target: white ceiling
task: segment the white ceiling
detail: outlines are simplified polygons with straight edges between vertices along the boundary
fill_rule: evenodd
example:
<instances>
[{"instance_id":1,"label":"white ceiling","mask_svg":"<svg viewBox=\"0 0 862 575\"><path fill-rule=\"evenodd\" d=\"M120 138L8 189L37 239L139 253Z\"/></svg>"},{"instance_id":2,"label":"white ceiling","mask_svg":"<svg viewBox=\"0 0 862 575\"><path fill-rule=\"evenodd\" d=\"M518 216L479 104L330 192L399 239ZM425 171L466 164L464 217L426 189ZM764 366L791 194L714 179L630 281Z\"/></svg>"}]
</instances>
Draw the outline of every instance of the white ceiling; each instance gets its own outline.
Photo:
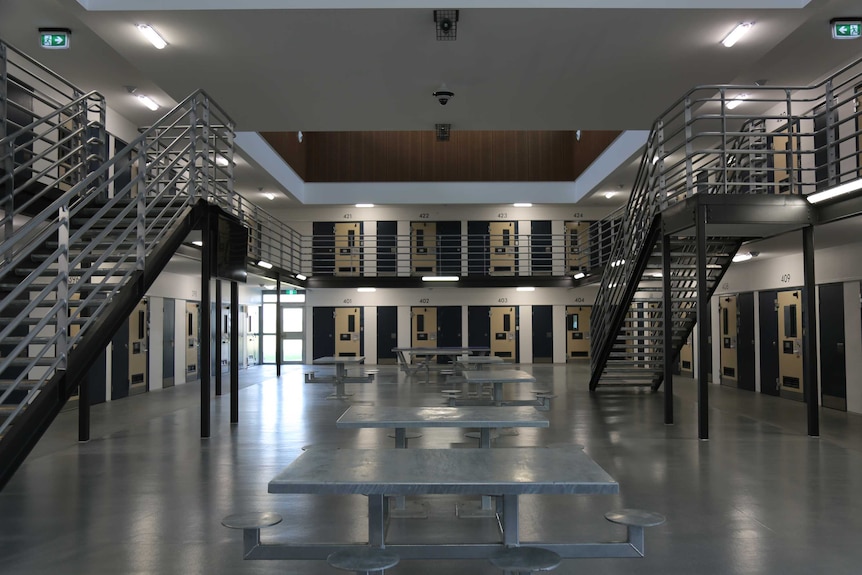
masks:
<instances>
[{"instance_id":1,"label":"white ceiling","mask_svg":"<svg viewBox=\"0 0 862 575\"><path fill-rule=\"evenodd\" d=\"M140 107L123 86L134 85L167 107L202 87L236 120L238 131L429 130L438 122L450 122L455 130L496 130L649 129L655 117L688 89L699 84L768 82L772 85L809 83L861 54L862 40L839 42L829 38L830 18L858 15L859 0L659 1L520 0L464 2L481 8L461 8L456 42L436 42L432 8L451 8L430 0L418 8L389 7L420 4L382 0L250 0L242 3L223 0L175 1L83 0L0 0L0 36L82 87L100 91L115 110L139 125L150 125L159 115ZM72 28L71 51L39 50L36 29L51 26ZM252 161L238 166L238 189L272 188L277 183ZM718 43L739 21L756 21L753 31L731 50ZM155 50L136 32L136 23L151 23L170 44L164 51ZM430 94L444 82L456 95L444 108ZM624 168L601 184L613 187L631 177ZM216 10L199 9L219 5L244 9ZM613 9L577 8L597 5L617 7ZM633 5L671 8L629 8Z\"/></svg>"}]
</instances>

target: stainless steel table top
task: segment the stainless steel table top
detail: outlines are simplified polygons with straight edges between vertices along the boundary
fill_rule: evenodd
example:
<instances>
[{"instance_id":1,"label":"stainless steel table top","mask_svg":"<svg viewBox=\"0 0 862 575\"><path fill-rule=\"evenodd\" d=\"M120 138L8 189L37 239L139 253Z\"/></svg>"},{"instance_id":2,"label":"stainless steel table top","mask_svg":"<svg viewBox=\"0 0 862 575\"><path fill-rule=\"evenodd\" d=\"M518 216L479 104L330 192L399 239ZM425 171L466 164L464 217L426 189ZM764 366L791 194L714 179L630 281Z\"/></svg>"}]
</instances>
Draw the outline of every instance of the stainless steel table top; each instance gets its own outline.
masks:
<instances>
[{"instance_id":1,"label":"stainless steel table top","mask_svg":"<svg viewBox=\"0 0 862 575\"><path fill-rule=\"evenodd\" d=\"M530 373L520 370L501 370L476 371L465 372L463 376L468 383L528 383L536 381L535 377Z\"/></svg>"},{"instance_id":2,"label":"stainless steel table top","mask_svg":"<svg viewBox=\"0 0 862 575\"><path fill-rule=\"evenodd\" d=\"M494 428L499 427L550 427L546 416L532 407L505 407L483 406L447 407L432 406L424 407L400 406L351 406L337 419L336 426L340 428L388 428L397 427L401 428L438 427Z\"/></svg>"},{"instance_id":3,"label":"stainless steel table top","mask_svg":"<svg viewBox=\"0 0 862 575\"><path fill-rule=\"evenodd\" d=\"M365 360L365 356L340 356L336 357L332 356L323 356L325 357L320 357L313 360L313 364L318 365L352 364L357 364L361 363Z\"/></svg>"},{"instance_id":4,"label":"stainless steel table top","mask_svg":"<svg viewBox=\"0 0 862 575\"><path fill-rule=\"evenodd\" d=\"M303 453L268 484L269 493L344 494L379 495L456 494L503 495L536 494L615 494L619 492L619 484L581 449L527 447L499 449L364 449L309 450Z\"/></svg>"},{"instance_id":5,"label":"stainless steel table top","mask_svg":"<svg viewBox=\"0 0 862 575\"><path fill-rule=\"evenodd\" d=\"M458 359L455 363L464 364L501 364L505 361L502 357L496 356L478 356L471 355Z\"/></svg>"}]
</instances>

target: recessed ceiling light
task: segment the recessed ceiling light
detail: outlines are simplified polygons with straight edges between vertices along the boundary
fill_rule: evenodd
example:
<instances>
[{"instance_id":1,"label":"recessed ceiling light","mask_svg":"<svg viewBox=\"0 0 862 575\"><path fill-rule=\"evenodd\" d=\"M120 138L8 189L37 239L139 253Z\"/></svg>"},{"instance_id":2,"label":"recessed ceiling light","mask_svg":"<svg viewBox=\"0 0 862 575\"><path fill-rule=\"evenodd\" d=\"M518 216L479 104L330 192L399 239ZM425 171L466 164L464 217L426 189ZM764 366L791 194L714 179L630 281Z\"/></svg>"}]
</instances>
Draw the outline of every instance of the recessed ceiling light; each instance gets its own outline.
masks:
<instances>
[{"instance_id":1,"label":"recessed ceiling light","mask_svg":"<svg viewBox=\"0 0 862 575\"><path fill-rule=\"evenodd\" d=\"M202 247L203 243L201 240L194 240L196 241L192 241L192 244L199 247Z\"/></svg>"},{"instance_id":2,"label":"recessed ceiling light","mask_svg":"<svg viewBox=\"0 0 862 575\"><path fill-rule=\"evenodd\" d=\"M754 23L752 22L744 22L737 25L721 42L726 47L731 47L750 30Z\"/></svg>"},{"instance_id":3,"label":"recessed ceiling light","mask_svg":"<svg viewBox=\"0 0 862 575\"><path fill-rule=\"evenodd\" d=\"M167 42L149 25L144 24L140 24L136 26L142 34L151 42L154 47L160 50L167 46Z\"/></svg>"},{"instance_id":4,"label":"recessed ceiling light","mask_svg":"<svg viewBox=\"0 0 862 575\"><path fill-rule=\"evenodd\" d=\"M216 158L216 163L218 166L225 167L229 165L230 161L225 157L217 153Z\"/></svg>"},{"instance_id":5,"label":"recessed ceiling light","mask_svg":"<svg viewBox=\"0 0 862 575\"><path fill-rule=\"evenodd\" d=\"M274 265L270 263L263 260L257 261L257 265L263 268L267 269L271 269Z\"/></svg>"},{"instance_id":6,"label":"recessed ceiling light","mask_svg":"<svg viewBox=\"0 0 862 575\"><path fill-rule=\"evenodd\" d=\"M738 253L733 256L732 261L735 263L743 262L752 259L752 255L749 253Z\"/></svg>"},{"instance_id":7,"label":"recessed ceiling light","mask_svg":"<svg viewBox=\"0 0 862 575\"><path fill-rule=\"evenodd\" d=\"M743 93L738 95L732 99L726 102L726 109L732 110L739 106L741 103L749 97L748 94Z\"/></svg>"},{"instance_id":8,"label":"recessed ceiling light","mask_svg":"<svg viewBox=\"0 0 862 575\"><path fill-rule=\"evenodd\" d=\"M579 272L573 275L573 279L579 280L577 279L582 279L587 276L586 275L586 274L582 272Z\"/></svg>"},{"instance_id":9,"label":"recessed ceiling light","mask_svg":"<svg viewBox=\"0 0 862 575\"><path fill-rule=\"evenodd\" d=\"M152 99L145 95L141 94L136 94L137 98L141 104L153 111L159 110L159 105L152 100Z\"/></svg>"},{"instance_id":10,"label":"recessed ceiling light","mask_svg":"<svg viewBox=\"0 0 862 575\"><path fill-rule=\"evenodd\" d=\"M296 279L303 281L307 279L307 278L308 277L303 274L300 273L295 275Z\"/></svg>"},{"instance_id":11,"label":"recessed ceiling light","mask_svg":"<svg viewBox=\"0 0 862 575\"><path fill-rule=\"evenodd\" d=\"M613 198L616 194L616 192L614 191L608 191L604 193L604 196L608 199L609 199Z\"/></svg>"},{"instance_id":12,"label":"recessed ceiling light","mask_svg":"<svg viewBox=\"0 0 862 575\"><path fill-rule=\"evenodd\" d=\"M459 276L423 276L422 279L423 282L455 282L459 281Z\"/></svg>"},{"instance_id":13,"label":"recessed ceiling light","mask_svg":"<svg viewBox=\"0 0 862 575\"><path fill-rule=\"evenodd\" d=\"M274 200L276 196L275 195L274 193L268 192L263 195L269 200Z\"/></svg>"},{"instance_id":14,"label":"recessed ceiling light","mask_svg":"<svg viewBox=\"0 0 862 575\"><path fill-rule=\"evenodd\" d=\"M862 178L861 178L825 190L807 195L806 198L810 203L816 203L849 193L862 189Z\"/></svg>"},{"instance_id":15,"label":"recessed ceiling light","mask_svg":"<svg viewBox=\"0 0 862 575\"><path fill-rule=\"evenodd\" d=\"M371 208L375 207L375 204L371 203L359 203L355 204L356 209L357 208Z\"/></svg>"},{"instance_id":16,"label":"recessed ceiling light","mask_svg":"<svg viewBox=\"0 0 862 575\"><path fill-rule=\"evenodd\" d=\"M364 293L371 293L376 292L376 288L372 287L359 287L358 289L357 287L357 292Z\"/></svg>"},{"instance_id":17,"label":"recessed ceiling light","mask_svg":"<svg viewBox=\"0 0 862 575\"><path fill-rule=\"evenodd\" d=\"M514 203L513 205L514 207L523 208L528 208L533 206L533 204L531 203Z\"/></svg>"},{"instance_id":18,"label":"recessed ceiling light","mask_svg":"<svg viewBox=\"0 0 862 575\"><path fill-rule=\"evenodd\" d=\"M535 287L529 286L521 286L523 287L518 287L517 286L516 291L521 292L530 292L535 291Z\"/></svg>"}]
</instances>

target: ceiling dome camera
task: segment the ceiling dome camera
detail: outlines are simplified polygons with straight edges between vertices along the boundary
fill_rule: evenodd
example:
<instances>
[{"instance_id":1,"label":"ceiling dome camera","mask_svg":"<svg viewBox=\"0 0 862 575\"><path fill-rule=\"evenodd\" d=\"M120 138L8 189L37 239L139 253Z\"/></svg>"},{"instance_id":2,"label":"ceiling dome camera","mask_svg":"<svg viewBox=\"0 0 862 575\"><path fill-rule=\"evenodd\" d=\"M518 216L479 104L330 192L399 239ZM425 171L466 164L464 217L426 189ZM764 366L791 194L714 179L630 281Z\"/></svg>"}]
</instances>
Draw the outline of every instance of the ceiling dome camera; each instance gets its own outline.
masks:
<instances>
[{"instance_id":1,"label":"ceiling dome camera","mask_svg":"<svg viewBox=\"0 0 862 575\"><path fill-rule=\"evenodd\" d=\"M445 106L450 99L454 97L454 93L450 91L446 90L440 90L433 92L433 96L437 99L440 104Z\"/></svg>"}]
</instances>

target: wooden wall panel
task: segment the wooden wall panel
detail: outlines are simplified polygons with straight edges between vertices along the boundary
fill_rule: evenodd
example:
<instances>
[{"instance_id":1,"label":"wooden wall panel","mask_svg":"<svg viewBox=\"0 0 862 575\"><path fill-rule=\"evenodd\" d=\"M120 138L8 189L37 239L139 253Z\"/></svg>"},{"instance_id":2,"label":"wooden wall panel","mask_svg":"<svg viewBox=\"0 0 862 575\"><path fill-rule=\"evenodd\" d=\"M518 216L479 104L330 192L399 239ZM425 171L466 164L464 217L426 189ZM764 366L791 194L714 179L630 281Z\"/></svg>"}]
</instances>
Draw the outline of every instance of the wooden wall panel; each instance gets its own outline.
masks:
<instances>
[{"instance_id":1,"label":"wooden wall panel","mask_svg":"<svg viewBox=\"0 0 862 575\"><path fill-rule=\"evenodd\" d=\"M297 132L260 132L261 135L270 145L291 167L304 181L306 179L307 171L306 167L307 163L307 144L304 137L302 143L300 143L297 136Z\"/></svg>"},{"instance_id":2,"label":"wooden wall panel","mask_svg":"<svg viewBox=\"0 0 862 575\"><path fill-rule=\"evenodd\" d=\"M312 182L507 181L572 181L615 139L619 132L584 132L578 142L573 131L453 131L449 142L437 142L433 131L394 132L381 131L376 132L305 132L303 144L298 144L295 133L265 133L261 134L306 182Z\"/></svg>"}]
</instances>

